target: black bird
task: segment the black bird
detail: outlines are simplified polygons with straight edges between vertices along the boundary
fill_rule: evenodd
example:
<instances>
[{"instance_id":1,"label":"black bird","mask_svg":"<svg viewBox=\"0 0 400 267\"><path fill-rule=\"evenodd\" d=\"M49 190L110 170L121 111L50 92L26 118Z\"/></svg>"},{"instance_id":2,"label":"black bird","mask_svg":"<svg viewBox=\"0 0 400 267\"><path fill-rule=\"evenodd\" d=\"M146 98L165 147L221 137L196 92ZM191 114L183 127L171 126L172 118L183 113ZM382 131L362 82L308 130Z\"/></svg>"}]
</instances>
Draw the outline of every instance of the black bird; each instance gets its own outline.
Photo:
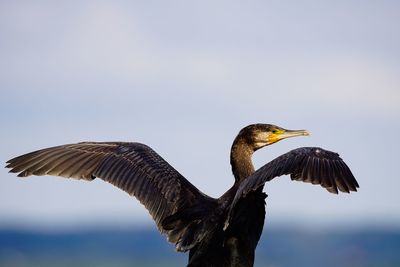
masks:
<instances>
[{"instance_id":1,"label":"black bird","mask_svg":"<svg viewBox=\"0 0 400 267\"><path fill-rule=\"evenodd\" d=\"M36 151L9 160L6 168L11 168L10 172L17 173L20 178L32 175L51 175L92 181L97 178L107 181L135 197L146 207L155 221L159 231L167 236L169 242L174 243L178 252L189 252L188 266L205 266L212 267L231 266L253 267L256 247L263 229L265 214L265 199L267 195L263 191L263 187L266 182L282 175L290 175L291 179L320 185L332 193L356 191L359 186L351 171L338 154L316 147L306 147L295 149L278 157L255 171L251 159L253 152L263 147L289 137L310 135L306 130L287 130L277 126L268 124L253 124L242 129L234 140L231 150L230 160L235 181L232 187L218 199L212 198L202 193L154 151L149 147L140 143L116 142L86 142L57 146Z\"/></svg>"}]
</instances>

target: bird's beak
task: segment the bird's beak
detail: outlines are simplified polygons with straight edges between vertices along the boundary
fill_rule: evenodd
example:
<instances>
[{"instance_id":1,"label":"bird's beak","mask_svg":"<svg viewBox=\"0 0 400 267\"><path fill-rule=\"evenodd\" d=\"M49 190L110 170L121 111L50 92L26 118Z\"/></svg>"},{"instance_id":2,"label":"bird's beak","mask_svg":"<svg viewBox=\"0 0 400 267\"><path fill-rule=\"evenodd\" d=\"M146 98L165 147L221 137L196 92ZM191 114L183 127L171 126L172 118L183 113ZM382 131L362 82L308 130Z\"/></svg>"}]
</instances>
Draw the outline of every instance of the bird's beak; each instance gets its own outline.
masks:
<instances>
[{"instance_id":1,"label":"bird's beak","mask_svg":"<svg viewBox=\"0 0 400 267\"><path fill-rule=\"evenodd\" d=\"M283 129L275 133L271 134L268 139L270 144L274 143L287 138L299 136L308 136L311 134L306 130L289 130Z\"/></svg>"},{"instance_id":2,"label":"bird's beak","mask_svg":"<svg viewBox=\"0 0 400 267\"><path fill-rule=\"evenodd\" d=\"M284 130L284 132L279 135L279 138L282 139L293 137L300 136L308 136L311 134L306 130Z\"/></svg>"}]
</instances>

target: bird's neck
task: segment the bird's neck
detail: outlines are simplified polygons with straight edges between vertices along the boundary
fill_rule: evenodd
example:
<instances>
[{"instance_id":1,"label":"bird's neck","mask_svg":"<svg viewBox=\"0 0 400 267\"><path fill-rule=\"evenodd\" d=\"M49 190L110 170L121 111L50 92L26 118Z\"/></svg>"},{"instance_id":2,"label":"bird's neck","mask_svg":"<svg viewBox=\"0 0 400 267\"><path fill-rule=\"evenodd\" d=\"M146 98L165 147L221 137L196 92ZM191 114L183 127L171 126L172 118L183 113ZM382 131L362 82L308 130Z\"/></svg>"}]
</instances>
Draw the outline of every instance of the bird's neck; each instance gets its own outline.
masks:
<instances>
[{"instance_id":1,"label":"bird's neck","mask_svg":"<svg viewBox=\"0 0 400 267\"><path fill-rule=\"evenodd\" d=\"M235 185L238 185L249 176L253 174L255 170L251 160L254 150L244 141L246 140L236 139L233 144L231 150L230 160L233 174L235 178Z\"/></svg>"}]
</instances>

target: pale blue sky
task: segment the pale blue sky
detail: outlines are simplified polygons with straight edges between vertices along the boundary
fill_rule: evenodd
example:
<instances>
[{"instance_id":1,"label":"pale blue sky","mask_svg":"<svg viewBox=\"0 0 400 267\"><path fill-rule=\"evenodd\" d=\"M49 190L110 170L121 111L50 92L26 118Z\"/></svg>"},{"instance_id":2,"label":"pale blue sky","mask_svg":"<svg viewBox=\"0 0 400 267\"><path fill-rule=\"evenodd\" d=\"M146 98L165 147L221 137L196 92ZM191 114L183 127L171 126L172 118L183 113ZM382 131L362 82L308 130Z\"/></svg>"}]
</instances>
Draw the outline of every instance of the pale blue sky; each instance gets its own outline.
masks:
<instances>
[{"instance_id":1,"label":"pale blue sky","mask_svg":"<svg viewBox=\"0 0 400 267\"><path fill-rule=\"evenodd\" d=\"M319 187L292 181L286 176L268 183L265 190L269 194L267 215L269 224L290 223L325 226L400 225L400 212L398 159L400 123L400 5L398 1L314 1L136 1L0 1L0 78L1 162L23 153L50 146L81 141L141 141L151 146L202 191L214 197L221 195L233 182L229 162L230 145L239 130L248 124L256 122L273 123L289 129L309 129L311 137L286 140L256 153L254 160L257 167L291 149L301 146L320 146L340 153L360 183L360 192L349 195L332 195ZM0 175L0 225L15 224L30 227L80 226L94 223L139 224L151 222L147 212L137 201L107 183L96 181L91 183L52 177L37 177L21 180L4 170Z\"/></svg>"}]
</instances>

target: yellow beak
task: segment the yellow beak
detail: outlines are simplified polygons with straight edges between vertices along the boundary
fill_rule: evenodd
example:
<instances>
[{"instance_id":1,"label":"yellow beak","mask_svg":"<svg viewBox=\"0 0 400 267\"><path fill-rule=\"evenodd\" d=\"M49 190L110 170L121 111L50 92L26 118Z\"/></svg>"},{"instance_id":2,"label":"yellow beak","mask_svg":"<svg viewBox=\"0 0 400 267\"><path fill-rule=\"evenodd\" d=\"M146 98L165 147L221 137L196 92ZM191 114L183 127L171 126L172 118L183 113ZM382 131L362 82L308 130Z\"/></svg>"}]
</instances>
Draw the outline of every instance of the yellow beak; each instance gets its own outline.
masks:
<instances>
[{"instance_id":1,"label":"yellow beak","mask_svg":"<svg viewBox=\"0 0 400 267\"><path fill-rule=\"evenodd\" d=\"M269 143L271 144L284 139L292 137L301 136L308 136L311 134L306 130L289 130L284 129L280 130L276 133L272 133L268 138Z\"/></svg>"}]
</instances>

